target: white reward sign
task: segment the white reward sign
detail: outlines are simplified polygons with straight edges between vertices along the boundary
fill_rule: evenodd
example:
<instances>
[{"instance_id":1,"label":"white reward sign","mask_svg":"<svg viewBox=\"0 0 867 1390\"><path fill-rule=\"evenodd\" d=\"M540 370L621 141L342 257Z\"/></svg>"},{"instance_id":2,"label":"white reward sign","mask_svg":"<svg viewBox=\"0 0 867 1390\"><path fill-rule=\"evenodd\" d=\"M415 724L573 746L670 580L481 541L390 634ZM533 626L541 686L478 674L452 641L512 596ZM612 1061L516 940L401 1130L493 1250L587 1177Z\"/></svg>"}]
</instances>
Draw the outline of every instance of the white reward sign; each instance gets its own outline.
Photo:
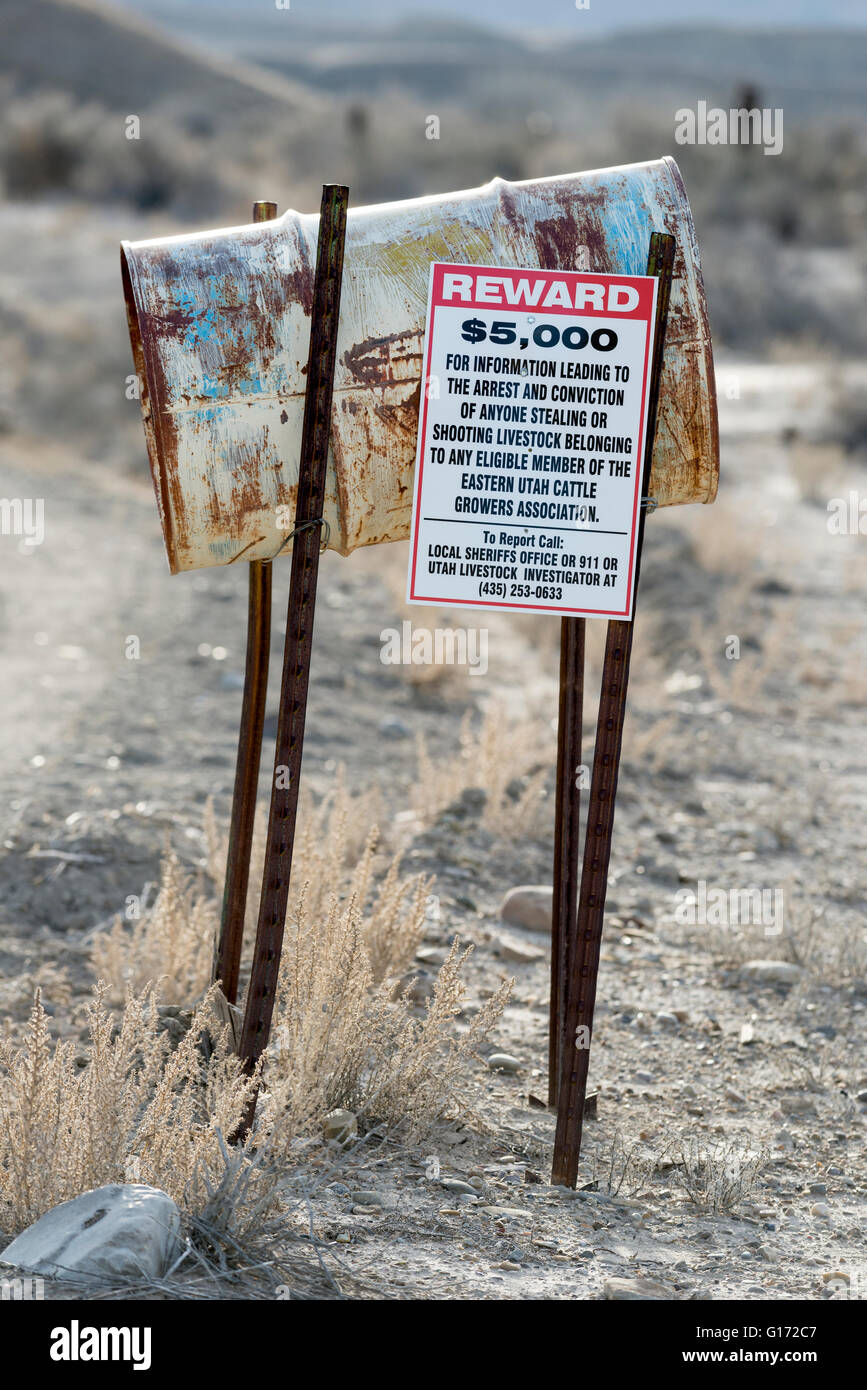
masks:
<instances>
[{"instance_id":1,"label":"white reward sign","mask_svg":"<svg viewBox=\"0 0 867 1390\"><path fill-rule=\"evenodd\" d=\"M488 607L631 619L657 284L655 277L432 264L424 354L425 380L417 451L408 589L409 603Z\"/></svg>"}]
</instances>

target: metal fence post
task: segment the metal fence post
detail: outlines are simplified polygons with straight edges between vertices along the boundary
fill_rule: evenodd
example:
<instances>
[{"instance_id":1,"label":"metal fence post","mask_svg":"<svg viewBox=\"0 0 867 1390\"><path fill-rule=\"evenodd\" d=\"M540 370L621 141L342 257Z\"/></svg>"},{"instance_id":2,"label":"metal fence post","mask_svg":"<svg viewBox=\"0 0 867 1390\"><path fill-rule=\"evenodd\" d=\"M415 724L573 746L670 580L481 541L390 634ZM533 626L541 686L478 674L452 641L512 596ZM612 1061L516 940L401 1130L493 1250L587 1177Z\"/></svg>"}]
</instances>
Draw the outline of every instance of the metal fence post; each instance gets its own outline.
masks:
<instances>
[{"instance_id":1,"label":"metal fence post","mask_svg":"<svg viewBox=\"0 0 867 1390\"><path fill-rule=\"evenodd\" d=\"M332 419L332 401L349 189L338 185L325 185L321 207L299 479L294 528L288 615L265 863L252 974L248 991L239 1052L250 1072L268 1045L278 978L293 855L308 689L315 606L322 533L327 460ZM246 1127L252 1122L255 1099L247 1116Z\"/></svg>"},{"instance_id":2,"label":"metal fence post","mask_svg":"<svg viewBox=\"0 0 867 1390\"><path fill-rule=\"evenodd\" d=\"M568 972L566 979L557 1120L551 1182L556 1185L575 1187L579 1162L608 873L638 587L648 487L653 453L661 366L671 286L675 240L670 234L652 233L646 274L659 277L650 393L643 469L642 508L639 520L632 622L609 620L602 677L574 948L566 953Z\"/></svg>"},{"instance_id":3,"label":"metal fence post","mask_svg":"<svg viewBox=\"0 0 867 1390\"><path fill-rule=\"evenodd\" d=\"M237 999L240 963L243 941L268 680L271 624L272 570L270 560L256 560L249 564L248 613L245 676L222 910L220 937L215 960L214 974L228 1003L234 1005ZM277 205L271 202L259 201L253 205L253 222L265 222L277 217Z\"/></svg>"}]
</instances>

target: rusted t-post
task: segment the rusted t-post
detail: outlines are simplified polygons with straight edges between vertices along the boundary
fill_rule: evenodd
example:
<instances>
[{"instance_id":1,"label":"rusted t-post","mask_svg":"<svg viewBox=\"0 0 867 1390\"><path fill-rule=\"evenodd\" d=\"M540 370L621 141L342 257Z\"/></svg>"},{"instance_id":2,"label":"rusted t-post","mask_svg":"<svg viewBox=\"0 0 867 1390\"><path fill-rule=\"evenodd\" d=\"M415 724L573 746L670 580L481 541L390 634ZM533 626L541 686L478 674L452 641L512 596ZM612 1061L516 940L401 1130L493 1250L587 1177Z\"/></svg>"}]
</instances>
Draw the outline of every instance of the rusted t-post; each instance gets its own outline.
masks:
<instances>
[{"instance_id":1,"label":"rusted t-post","mask_svg":"<svg viewBox=\"0 0 867 1390\"><path fill-rule=\"evenodd\" d=\"M221 928L214 973L229 1004L236 1003L245 920L268 680L271 624L272 572L270 560L252 560L248 567L248 607L245 675L222 909ZM259 200L253 206L253 223L273 220L277 215L277 204Z\"/></svg>"},{"instance_id":2,"label":"rusted t-post","mask_svg":"<svg viewBox=\"0 0 867 1390\"><path fill-rule=\"evenodd\" d=\"M652 233L646 273L659 279L642 487L643 504L639 522L632 621L610 620L608 625L599 704L577 917L561 924L563 939L560 958L569 964L563 985L558 1106L551 1184L574 1187L577 1181L607 886L640 567L659 398L659 388L674 261L675 238L667 234ZM552 957L552 970L559 962Z\"/></svg>"},{"instance_id":3,"label":"rusted t-post","mask_svg":"<svg viewBox=\"0 0 867 1390\"><path fill-rule=\"evenodd\" d=\"M293 536L289 605L265 862L254 958L239 1049L244 1064L251 1072L267 1046L273 1013L288 901L298 803L320 551L323 545L326 469L332 421L332 403L349 190L339 185L327 185L323 191L315 277L299 482ZM245 1125L252 1123L255 1099Z\"/></svg>"}]
</instances>

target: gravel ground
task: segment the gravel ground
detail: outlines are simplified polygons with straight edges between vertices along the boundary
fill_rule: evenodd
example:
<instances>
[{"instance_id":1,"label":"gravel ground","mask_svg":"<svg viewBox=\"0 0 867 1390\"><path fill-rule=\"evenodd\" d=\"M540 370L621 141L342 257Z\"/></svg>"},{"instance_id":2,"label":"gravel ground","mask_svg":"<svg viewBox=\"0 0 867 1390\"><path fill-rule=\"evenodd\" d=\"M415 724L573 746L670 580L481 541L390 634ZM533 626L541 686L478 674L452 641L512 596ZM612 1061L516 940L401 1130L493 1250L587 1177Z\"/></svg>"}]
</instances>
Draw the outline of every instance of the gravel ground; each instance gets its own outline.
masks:
<instances>
[{"instance_id":1,"label":"gravel ground","mask_svg":"<svg viewBox=\"0 0 867 1390\"><path fill-rule=\"evenodd\" d=\"M551 739L556 705L556 624L492 616L486 677L452 673L428 682L380 661L380 632L409 616L399 599L404 546L323 562L305 761L307 786L322 795L342 763L351 787L381 786L389 834L406 845L406 867L435 873L439 910L417 964L429 971L455 932L474 944L465 1021L504 975L515 977L514 994L489 1051L510 1056L508 1072L479 1065L477 1114L435 1131L420 1150L371 1141L343 1160L336 1179L324 1170L310 1195L314 1231L341 1266L381 1296L409 1299L766 1299L867 1297L865 1174L867 955L863 853L867 768L864 728L863 538L829 535L824 500L859 482L844 471L804 481L805 453L784 428L795 410L827 391L827 373L768 373L730 363L740 396L722 399L724 485L717 507L654 516L649 528L591 1067L596 1112L588 1118L577 1194L549 1186L553 1117L545 1107L548 935L499 920L502 895L515 884L550 884L552 769L545 763L547 796L531 822L485 826L483 798L469 793L425 823L409 814L416 771L415 734L423 731L436 764L455 755L461 718L496 700ZM202 809L209 795L225 817L231 788L243 665L245 573L237 568L169 578L149 483L104 458L85 463L58 444L7 434L0 445L0 494L45 497L45 543L37 548L0 538L3 720L0 726L0 1016L19 1029L37 982L61 998L60 969L76 1002L88 991L90 933L155 878L167 839L190 864L202 862ZM759 889L768 903L765 922L684 922L679 891ZM265 770L273 739L287 565L278 570ZM502 755L526 775L526 754L503 736ZM726 663L723 650L731 635L740 638L740 661ZM766 979L751 961L786 962ZM598 679L598 633L593 636L590 683ZM436 623L463 625L458 611ZM584 735L592 747L593 708Z\"/></svg>"}]
</instances>

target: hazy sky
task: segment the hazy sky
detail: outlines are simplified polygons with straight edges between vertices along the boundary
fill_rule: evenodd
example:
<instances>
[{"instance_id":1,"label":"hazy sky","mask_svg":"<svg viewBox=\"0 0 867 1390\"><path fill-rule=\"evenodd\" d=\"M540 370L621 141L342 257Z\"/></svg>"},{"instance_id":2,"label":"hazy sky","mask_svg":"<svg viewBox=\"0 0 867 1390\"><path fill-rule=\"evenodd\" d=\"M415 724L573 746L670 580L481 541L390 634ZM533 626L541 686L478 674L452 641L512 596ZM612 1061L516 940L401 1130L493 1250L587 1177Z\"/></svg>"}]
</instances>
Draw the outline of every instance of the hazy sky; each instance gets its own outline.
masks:
<instances>
[{"instance_id":1,"label":"hazy sky","mask_svg":"<svg viewBox=\"0 0 867 1390\"><path fill-rule=\"evenodd\" d=\"M300 18L326 20L350 17L356 21L410 19L414 16L449 15L489 25L529 30L600 31L628 27L644 27L668 24L699 24L740 27L746 25L784 27L843 25L862 28L867 22L867 0L649 0L589 0L590 9L577 10L575 0L291 0L291 11ZM209 8L231 8L249 14L258 7L275 8L275 0L236 0L232 5L223 0L126 0L132 7L145 11L187 10L202 14Z\"/></svg>"}]
</instances>

